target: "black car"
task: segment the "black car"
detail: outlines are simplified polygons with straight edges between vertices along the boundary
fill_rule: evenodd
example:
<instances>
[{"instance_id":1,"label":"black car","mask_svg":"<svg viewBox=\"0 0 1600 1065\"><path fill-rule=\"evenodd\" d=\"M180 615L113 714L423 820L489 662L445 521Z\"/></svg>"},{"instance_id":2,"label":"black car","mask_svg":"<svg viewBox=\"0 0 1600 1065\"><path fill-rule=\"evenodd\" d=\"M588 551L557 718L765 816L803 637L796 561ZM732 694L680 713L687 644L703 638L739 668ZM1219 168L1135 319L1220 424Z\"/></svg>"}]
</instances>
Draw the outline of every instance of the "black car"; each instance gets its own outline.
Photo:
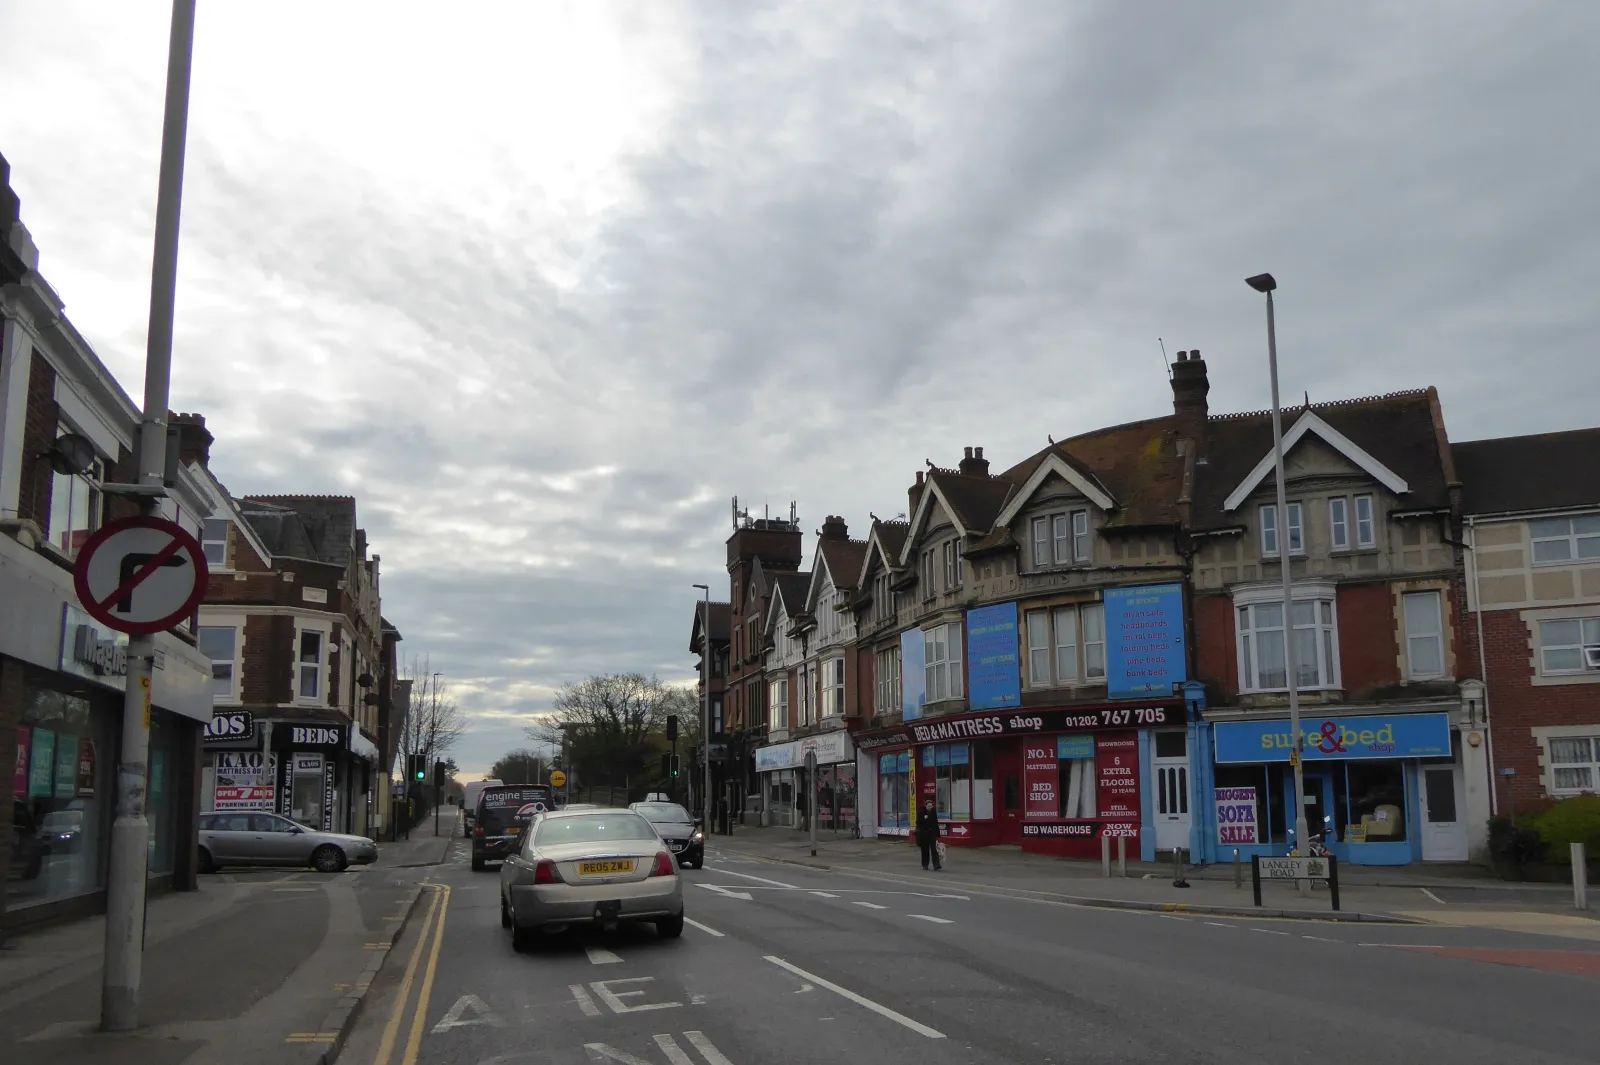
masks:
<instances>
[{"instance_id":1,"label":"black car","mask_svg":"<svg viewBox=\"0 0 1600 1065\"><path fill-rule=\"evenodd\" d=\"M516 817L520 809L527 804L542 803L548 808L553 806L551 788L540 785L501 785L484 788L479 796L473 820L471 865L474 871L483 870L487 861L502 861L518 849L525 824Z\"/></svg>"},{"instance_id":2,"label":"black car","mask_svg":"<svg viewBox=\"0 0 1600 1065\"><path fill-rule=\"evenodd\" d=\"M39 831L31 812L24 803L14 800L9 875L24 880L38 879L42 871L44 857L50 852L50 848L39 836Z\"/></svg>"},{"instance_id":3,"label":"black car","mask_svg":"<svg viewBox=\"0 0 1600 1065\"><path fill-rule=\"evenodd\" d=\"M629 808L649 820L677 858L681 866L696 868L704 867L704 832L684 806L673 803L652 801L631 804Z\"/></svg>"}]
</instances>

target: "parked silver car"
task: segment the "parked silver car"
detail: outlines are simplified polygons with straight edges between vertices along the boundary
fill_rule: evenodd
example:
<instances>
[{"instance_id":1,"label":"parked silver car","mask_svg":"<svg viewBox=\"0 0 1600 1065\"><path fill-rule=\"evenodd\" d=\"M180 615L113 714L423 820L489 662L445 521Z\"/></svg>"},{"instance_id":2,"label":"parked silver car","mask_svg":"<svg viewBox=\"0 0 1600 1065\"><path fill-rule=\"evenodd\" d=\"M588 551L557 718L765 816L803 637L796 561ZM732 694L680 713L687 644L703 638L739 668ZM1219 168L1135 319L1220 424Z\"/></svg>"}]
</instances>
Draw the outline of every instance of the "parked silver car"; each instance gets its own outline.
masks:
<instances>
[{"instance_id":1,"label":"parked silver car","mask_svg":"<svg viewBox=\"0 0 1600 1065\"><path fill-rule=\"evenodd\" d=\"M501 925L511 930L514 950L529 950L542 932L557 932L577 924L596 924L609 930L623 923L653 923L662 938L680 937L684 924L684 899L676 861L649 820L628 810L564 810L540 813L523 837L522 846L501 864Z\"/></svg>"},{"instance_id":2,"label":"parked silver car","mask_svg":"<svg viewBox=\"0 0 1600 1065\"><path fill-rule=\"evenodd\" d=\"M218 813L204 815L199 818L199 867L201 872L212 872L227 866L255 866L262 865L311 866L322 872L339 872L351 864L370 864L378 858L375 841L365 837L312 830L290 819L271 813Z\"/></svg>"}]
</instances>

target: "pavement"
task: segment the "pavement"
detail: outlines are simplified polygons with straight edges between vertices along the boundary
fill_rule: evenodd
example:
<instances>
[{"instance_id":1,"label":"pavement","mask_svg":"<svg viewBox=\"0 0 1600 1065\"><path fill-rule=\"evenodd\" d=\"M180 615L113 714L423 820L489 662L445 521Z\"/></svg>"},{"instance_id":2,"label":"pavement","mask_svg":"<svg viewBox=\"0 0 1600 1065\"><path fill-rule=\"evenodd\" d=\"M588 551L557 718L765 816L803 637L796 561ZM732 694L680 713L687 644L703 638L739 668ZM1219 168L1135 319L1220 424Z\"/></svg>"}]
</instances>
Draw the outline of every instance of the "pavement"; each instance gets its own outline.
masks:
<instances>
[{"instance_id":1,"label":"pavement","mask_svg":"<svg viewBox=\"0 0 1600 1065\"><path fill-rule=\"evenodd\" d=\"M110 1035L97 1031L105 921L95 918L16 935L0 953L0 1045L18 1049L0 1057L34 1065L257 1065L316 1065L333 1059L359 1016L369 988L424 891L418 881L460 842L459 829L447 820L443 839L431 836L431 824L408 841L380 845L379 862L332 875L290 868L235 869L200 877L199 890L156 897L149 902L138 1030Z\"/></svg>"},{"instance_id":2,"label":"pavement","mask_svg":"<svg viewBox=\"0 0 1600 1065\"><path fill-rule=\"evenodd\" d=\"M904 850L895 855L900 870L800 866L750 853L743 841L712 837L706 869L684 871L688 925L679 940L660 940L649 927L558 936L528 955L514 952L498 919L498 870L472 873L459 845L444 865L427 873L426 896L377 980L339 1060L350 1065L838 1065L841 1061L896 1065L1286 1061L1394 1065L1447 1060L1455 1065L1591 1065L1600 1041L1600 947L1583 939L1500 929L1220 916L1077 905L1006 883L966 888L980 874L957 854L948 872L923 874Z\"/></svg>"}]
</instances>

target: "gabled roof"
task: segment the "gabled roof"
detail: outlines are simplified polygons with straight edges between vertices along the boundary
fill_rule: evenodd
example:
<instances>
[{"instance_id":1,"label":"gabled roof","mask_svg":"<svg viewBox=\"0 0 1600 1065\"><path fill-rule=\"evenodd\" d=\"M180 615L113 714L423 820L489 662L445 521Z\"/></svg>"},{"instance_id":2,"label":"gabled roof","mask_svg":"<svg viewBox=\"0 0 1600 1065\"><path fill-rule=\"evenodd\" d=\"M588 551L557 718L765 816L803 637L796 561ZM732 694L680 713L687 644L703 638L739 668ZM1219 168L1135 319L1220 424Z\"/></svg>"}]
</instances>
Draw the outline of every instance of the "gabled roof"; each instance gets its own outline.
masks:
<instances>
[{"instance_id":1,"label":"gabled roof","mask_svg":"<svg viewBox=\"0 0 1600 1065\"><path fill-rule=\"evenodd\" d=\"M1468 515L1527 513L1584 507L1600 507L1600 427L1570 431L1454 443L1451 447L1458 476L1463 484L1463 510Z\"/></svg>"},{"instance_id":2,"label":"gabled roof","mask_svg":"<svg viewBox=\"0 0 1600 1065\"><path fill-rule=\"evenodd\" d=\"M1299 427L1307 414L1314 415L1295 439L1313 431L1386 488L1403 484L1407 507L1420 510L1449 508L1448 443L1444 437L1435 389L1426 389L1312 405L1284 412L1285 420ZM1258 475L1264 456L1271 471L1272 430L1270 412L1262 411L1208 418L1204 461L1196 464L1193 491L1192 526L1199 530L1237 527L1241 515L1229 507L1230 498L1253 478L1258 488L1265 475ZM1381 479L1369 467L1383 471Z\"/></svg>"},{"instance_id":3,"label":"gabled roof","mask_svg":"<svg viewBox=\"0 0 1600 1065\"><path fill-rule=\"evenodd\" d=\"M274 552L344 567L348 565L356 539L356 503L354 498L346 496L268 495L246 497L243 503L245 510L255 509L301 550L279 550ZM286 522L285 514L293 515L297 522ZM270 543L272 537L263 533L262 538ZM298 523L298 533L291 528Z\"/></svg>"},{"instance_id":4,"label":"gabled roof","mask_svg":"<svg viewBox=\"0 0 1600 1065\"><path fill-rule=\"evenodd\" d=\"M711 641L713 645L730 642L731 604L724 602L710 602L709 607L709 620ZM703 600L695 604L689 647L689 652L697 654L700 650L702 617L707 611Z\"/></svg>"},{"instance_id":5,"label":"gabled roof","mask_svg":"<svg viewBox=\"0 0 1600 1065\"><path fill-rule=\"evenodd\" d=\"M867 550L867 541L841 539L821 539L817 545L817 563L814 567L807 597L807 608L814 602L816 590L819 586L817 575L825 573L837 589L847 590L855 588Z\"/></svg>"},{"instance_id":6,"label":"gabled roof","mask_svg":"<svg viewBox=\"0 0 1600 1065\"><path fill-rule=\"evenodd\" d=\"M1002 474L1020 487L1026 486L1053 455L1098 486L1114 500L1116 509L1107 516L1105 527L1176 526L1182 521L1179 503L1183 487L1185 460L1176 453L1177 419L1171 415L1104 428L1055 442Z\"/></svg>"},{"instance_id":7,"label":"gabled roof","mask_svg":"<svg viewBox=\"0 0 1600 1065\"><path fill-rule=\"evenodd\" d=\"M810 572L778 573L774 578L774 593L769 602L766 617L763 622L763 630L770 636L773 632L779 613L791 617L804 612L811 576Z\"/></svg>"},{"instance_id":8,"label":"gabled roof","mask_svg":"<svg viewBox=\"0 0 1600 1065\"><path fill-rule=\"evenodd\" d=\"M1286 456L1309 433L1313 433L1397 496L1410 492L1407 482L1370 453L1330 425L1314 411L1306 409L1283 435L1283 451ZM1235 510L1247 500L1276 465L1275 453L1269 450L1222 504L1227 511Z\"/></svg>"},{"instance_id":9,"label":"gabled roof","mask_svg":"<svg viewBox=\"0 0 1600 1065\"><path fill-rule=\"evenodd\" d=\"M1116 501L1096 475L1062 448L1056 448L1047 453L1019 489L1013 493L994 521L996 525L1009 525L1021 510L1051 475L1060 477L1081 493L1103 512L1112 512L1116 507Z\"/></svg>"},{"instance_id":10,"label":"gabled roof","mask_svg":"<svg viewBox=\"0 0 1600 1065\"><path fill-rule=\"evenodd\" d=\"M188 466L207 491L213 505L212 517L229 519L239 535L245 539L251 548L264 563L270 566L272 561L272 553L251 523L245 518L239 503L208 467L198 462L192 462Z\"/></svg>"},{"instance_id":11,"label":"gabled roof","mask_svg":"<svg viewBox=\"0 0 1600 1065\"><path fill-rule=\"evenodd\" d=\"M898 556L900 565L907 564L923 531L934 500L941 503L961 536L981 536L988 532L1016 485L1008 478L965 474L949 470L935 468L928 473L915 511L909 523L906 537Z\"/></svg>"},{"instance_id":12,"label":"gabled roof","mask_svg":"<svg viewBox=\"0 0 1600 1065\"><path fill-rule=\"evenodd\" d=\"M867 551L863 554L862 566L857 578L857 587L865 586L874 557L880 558L888 569L896 566L909 534L910 522L890 521L875 519L867 541Z\"/></svg>"}]
</instances>

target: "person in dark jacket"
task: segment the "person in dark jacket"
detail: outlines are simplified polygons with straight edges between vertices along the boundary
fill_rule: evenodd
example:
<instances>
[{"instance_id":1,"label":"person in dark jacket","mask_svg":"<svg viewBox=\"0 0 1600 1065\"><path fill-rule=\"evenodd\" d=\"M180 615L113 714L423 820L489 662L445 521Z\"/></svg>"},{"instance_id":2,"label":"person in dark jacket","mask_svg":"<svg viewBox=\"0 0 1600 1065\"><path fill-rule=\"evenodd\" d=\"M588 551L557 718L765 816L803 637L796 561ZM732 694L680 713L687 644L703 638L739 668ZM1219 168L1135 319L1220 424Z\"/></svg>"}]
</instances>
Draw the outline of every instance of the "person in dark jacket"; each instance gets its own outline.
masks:
<instances>
[{"instance_id":1,"label":"person in dark jacket","mask_svg":"<svg viewBox=\"0 0 1600 1065\"><path fill-rule=\"evenodd\" d=\"M933 871L942 869L938 853L939 824L933 800L927 799L918 813L915 828L916 838L920 849L922 866L924 870L928 869L931 857Z\"/></svg>"}]
</instances>

